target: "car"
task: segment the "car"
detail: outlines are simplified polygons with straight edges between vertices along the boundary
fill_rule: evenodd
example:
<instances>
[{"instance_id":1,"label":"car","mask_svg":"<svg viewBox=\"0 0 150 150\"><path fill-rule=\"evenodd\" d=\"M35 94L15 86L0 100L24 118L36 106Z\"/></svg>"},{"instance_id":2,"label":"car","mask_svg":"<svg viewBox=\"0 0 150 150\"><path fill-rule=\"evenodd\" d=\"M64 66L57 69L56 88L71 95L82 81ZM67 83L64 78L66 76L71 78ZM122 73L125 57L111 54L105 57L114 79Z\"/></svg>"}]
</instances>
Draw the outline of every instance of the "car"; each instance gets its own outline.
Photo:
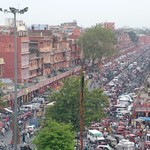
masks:
<instances>
[{"instance_id":1,"label":"car","mask_svg":"<svg viewBox=\"0 0 150 150\"><path fill-rule=\"evenodd\" d=\"M124 114L120 113L118 113L117 112L116 117L120 119L124 117Z\"/></svg>"},{"instance_id":2,"label":"car","mask_svg":"<svg viewBox=\"0 0 150 150\"><path fill-rule=\"evenodd\" d=\"M98 145L96 148L96 150L113 150L113 148L112 148L108 145Z\"/></svg>"}]
</instances>

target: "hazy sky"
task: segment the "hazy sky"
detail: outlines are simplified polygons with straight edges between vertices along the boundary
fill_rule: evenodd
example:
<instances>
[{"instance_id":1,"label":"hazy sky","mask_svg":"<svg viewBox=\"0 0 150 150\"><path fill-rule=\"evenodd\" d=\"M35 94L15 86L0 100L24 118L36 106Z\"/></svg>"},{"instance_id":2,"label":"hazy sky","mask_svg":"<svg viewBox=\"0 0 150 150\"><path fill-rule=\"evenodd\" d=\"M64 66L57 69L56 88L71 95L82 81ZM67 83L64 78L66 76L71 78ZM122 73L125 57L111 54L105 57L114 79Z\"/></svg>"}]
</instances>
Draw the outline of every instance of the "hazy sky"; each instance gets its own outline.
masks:
<instances>
[{"instance_id":1,"label":"hazy sky","mask_svg":"<svg viewBox=\"0 0 150 150\"><path fill-rule=\"evenodd\" d=\"M150 0L0 0L0 7L3 8L8 8L11 6L21 9L25 7L29 7L29 11L26 13L22 15L17 14L17 19L19 20L23 20L27 25L36 24L42 24L57 25L64 22L67 22L75 20L77 21L79 26L88 27L97 23L108 21L106 22L114 22L116 23L116 27L122 27L126 26L133 27L150 27ZM4 18L11 18L14 16L11 14L5 14L1 12L0 13L0 24L4 24Z\"/></svg>"}]
</instances>

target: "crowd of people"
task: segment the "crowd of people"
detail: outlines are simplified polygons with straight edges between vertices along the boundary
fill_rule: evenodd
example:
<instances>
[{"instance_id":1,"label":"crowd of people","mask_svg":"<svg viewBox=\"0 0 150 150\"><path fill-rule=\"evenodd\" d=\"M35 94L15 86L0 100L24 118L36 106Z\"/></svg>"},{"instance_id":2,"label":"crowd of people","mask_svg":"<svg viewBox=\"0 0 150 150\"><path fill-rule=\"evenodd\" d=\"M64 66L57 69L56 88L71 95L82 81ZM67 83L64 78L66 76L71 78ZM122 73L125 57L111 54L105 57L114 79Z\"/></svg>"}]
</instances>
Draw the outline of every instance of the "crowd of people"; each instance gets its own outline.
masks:
<instances>
[{"instance_id":1,"label":"crowd of people","mask_svg":"<svg viewBox=\"0 0 150 150\"><path fill-rule=\"evenodd\" d=\"M133 119L132 117L133 113L133 105L136 100L137 96L137 91L141 90L144 86L145 82L150 71L150 51L148 46L146 47L140 47L117 58L110 62L104 64L101 71L98 69L94 69L94 72L88 73L86 78L90 80L89 89L97 88L101 87L108 96L110 105L108 112L109 116L99 123L95 122L90 125L94 129L98 129L102 132L104 137L106 138L111 135L113 139L118 134L117 136L122 135L123 139L134 143L134 149L143 150L149 149L143 144L145 135L144 131L149 129L149 126L145 126L142 130L138 128L138 125L134 126L132 125ZM88 149L93 150L97 146L103 143L98 143L95 147L95 143L91 145L88 141L89 146ZM118 108L118 112L116 110L117 105L122 105L123 111L119 111L120 108ZM129 99L127 103L120 100L124 98ZM118 144L120 140L118 140L116 144ZM106 141L105 144L109 144ZM115 146L113 149L117 149ZM107 129L111 129L111 131ZM108 149L105 147L106 150Z\"/></svg>"}]
</instances>

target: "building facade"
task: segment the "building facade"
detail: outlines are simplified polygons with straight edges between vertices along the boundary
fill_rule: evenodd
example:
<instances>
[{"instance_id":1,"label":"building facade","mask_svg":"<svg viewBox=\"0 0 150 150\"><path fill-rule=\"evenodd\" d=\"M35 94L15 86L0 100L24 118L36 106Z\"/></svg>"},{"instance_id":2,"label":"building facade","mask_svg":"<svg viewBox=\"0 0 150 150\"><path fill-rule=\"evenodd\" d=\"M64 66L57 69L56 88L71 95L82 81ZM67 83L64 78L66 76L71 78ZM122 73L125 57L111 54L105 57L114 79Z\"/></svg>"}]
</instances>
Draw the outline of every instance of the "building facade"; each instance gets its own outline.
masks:
<instances>
[{"instance_id":1,"label":"building facade","mask_svg":"<svg viewBox=\"0 0 150 150\"><path fill-rule=\"evenodd\" d=\"M5 63L4 68L4 76L5 78L9 78L13 80L14 80L14 36L12 35L0 35L0 56L4 59ZM28 37L17 37L17 62L18 78L18 82L21 83L27 82L29 77L28 73L29 67L29 44Z\"/></svg>"},{"instance_id":2,"label":"building facade","mask_svg":"<svg viewBox=\"0 0 150 150\"><path fill-rule=\"evenodd\" d=\"M113 22L105 22L102 24L104 28L112 30L115 30L115 23Z\"/></svg>"},{"instance_id":3,"label":"building facade","mask_svg":"<svg viewBox=\"0 0 150 150\"><path fill-rule=\"evenodd\" d=\"M3 58L0 58L0 77L1 79L4 75L4 68L3 70L4 66L5 63Z\"/></svg>"},{"instance_id":4,"label":"building facade","mask_svg":"<svg viewBox=\"0 0 150 150\"><path fill-rule=\"evenodd\" d=\"M116 30L115 33L117 41L116 48L120 50L121 49L125 49L131 47L133 44L127 32L123 30Z\"/></svg>"},{"instance_id":5,"label":"building facade","mask_svg":"<svg viewBox=\"0 0 150 150\"><path fill-rule=\"evenodd\" d=\"M29 82L30 82L34 79L40 76L43 76L43 57L40 56L39 48L38 47L38 43L34 38L30 37L29 38L29 53L30 51L29 58Z\"/></svg>"},{"instance_id":6,"label":"building facade","mask_svg":"<svg viewBox=\"0 0 150 150\"><path fill-rule=\"evenodd\" d=\"M140 35L138 36L139 42L141 45L145 45L150 44L150 36L146 35Z\"/></svg>"}]
</instances>

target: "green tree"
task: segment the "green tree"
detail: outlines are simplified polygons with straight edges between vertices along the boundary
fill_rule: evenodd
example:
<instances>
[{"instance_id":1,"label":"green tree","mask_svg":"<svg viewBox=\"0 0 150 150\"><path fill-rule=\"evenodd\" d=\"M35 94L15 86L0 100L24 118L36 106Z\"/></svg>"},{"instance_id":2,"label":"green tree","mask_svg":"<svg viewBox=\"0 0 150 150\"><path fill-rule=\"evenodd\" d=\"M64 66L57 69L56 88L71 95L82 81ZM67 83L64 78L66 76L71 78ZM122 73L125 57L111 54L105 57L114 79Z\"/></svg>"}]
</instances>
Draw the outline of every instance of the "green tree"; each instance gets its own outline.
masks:
<instances>
[{"instance_id":1,"label":"green tree","mask_svg":"<svg viewBox=\"0 0 150 150\"><path fill-rule=\"evenodd\" d=\"M3 107L4 106L4 102L2 101L2 97L3 91L2 90L3 84L0 80L0 107Z\"/></svg>"},{"instance_id":2,"label":"green tree","mask_svg":"<svg viewBox=\"0 0 150 150\"><path fill-rule=\"evenodd\" d=\"M37 148L37 150L73 150L74 148L74 140L75 134L72 130L72 129L71 125L62 123L58 123L54 121L50 120L52 121L48 120L50 121L46 121L46 123L45 127L40 130L37 134L33 142L36 146Z\"/></svg>"},{"instance_id":3,"label":"green tree","mask_svg":"<svg viewBox=\"0 0 150 150\"><path fill-rule=\"evenodd\" d=\"M79 120L80 96L80 79L77 77L71 77L64 80L64 84L60 90L59 92L56 92L51 95L51 100L52 98L55 102L54 106L49 107L47 110L46 116L56 120L56 121L61 122L68 123L72 123L73 127L76 132L79 128ZM86 126L92 121L97 121L99 120L106 115L104 111L104 109L108 104L108 100L106 96L104 94L103 96L102 90L98 89L94 89L93 91L89 91L88 89L88 85L89 84L85 83L84 92L84 125Z\"/></svg>"},{"instance_id":4,"label":"green tree","mask_svg":"<svg viewBox=\"0 0 150 150\"><path fill-rule=\"evenodd\" d=\"M130 31L129 33L128 31L128 34L132 42L136 44L138 41L138 37L134 31Z\"/></svg>"},{"instance_id":5,"label":"green tree","mask_svg":"<svg viewBox=\"0 0 150 150\"><path fill-rule=\"evenodd\" d=\"M103 27L99 24L97 25L92 27L88 29L80 36L79 40L79 44L83 52L84 59L93 61L92 62L92 65L94 65L96 59L97 60L101 63L102 58L107 56L111 56L115 53L114 48L114 46L115 42L116 42L114 33L110 30Z\"/></svg>"}]
</instances>

